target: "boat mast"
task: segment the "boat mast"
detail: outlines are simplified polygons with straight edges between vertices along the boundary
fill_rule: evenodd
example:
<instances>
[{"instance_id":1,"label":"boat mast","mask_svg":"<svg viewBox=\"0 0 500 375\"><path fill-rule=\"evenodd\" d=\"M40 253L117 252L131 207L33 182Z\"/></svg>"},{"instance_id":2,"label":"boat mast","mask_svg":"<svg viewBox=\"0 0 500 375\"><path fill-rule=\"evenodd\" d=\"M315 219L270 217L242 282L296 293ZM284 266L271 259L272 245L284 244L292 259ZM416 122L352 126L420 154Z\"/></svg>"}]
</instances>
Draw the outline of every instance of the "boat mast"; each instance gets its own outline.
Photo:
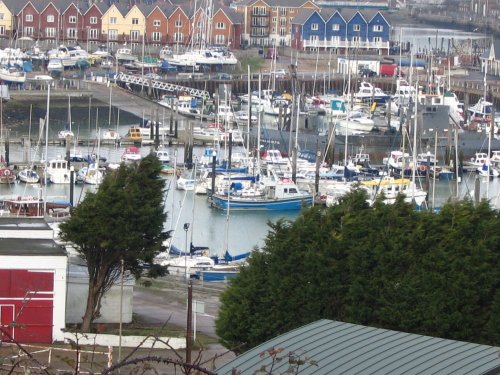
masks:
<instances>
[{"instance_id":1,"label":"boat mast","mask_svg":"<svg viewBox=\"0 0 500 375\"><path fill-rule=\"evenodd\" d=\"M50 103L50 91L51 85L49 81L47 84L47 96L46 113L45 124L44 122L45 130L45 160L44 183L44 213L47 212L47 185L48 181L47 177L48 163L48 131L49 125Z\"/></svg>"},{"instance_id":2,"label":"boat mast","mask_svg":"<svg viewBox=\"0 0 500 375\"><path fill-rule=\"evenodd\" d=\"M491 142L492 132L494 131L494 127L493 118L490 118L490 121L488 135L488 146L487 169L487 173L488 179L489 179L490 175L490 162L491 146ZM482 103L486 103L487 87L487 72L488 64L486 59L485 63L484 82L484 102ZM486 199L490 198L489 197L489 180L488 181L486 185ZM486 110L484 104L483 105L483 122L487 121L486 120ZM494 112L494 110L492 107L492 112Z\"/></svg>"},{"instance_id":3,"label":"boat mast","mask_svg":"<svg viewBox=\"0 0 500 375\"><path fill-rule=\"evenodd\" d=\"M414 112L414 117L413 140L413 157L412 180L412 202L415 198L415 189L416 185L415 183L416 179L417 159L416 157L417 153L417 126L418 118L417 114L418 98L417 87L418 89L418 78L415 83L416 91L415 95ZM402 170L403 176L404 178L404 170Z\"/></svg>"}]
</instances>

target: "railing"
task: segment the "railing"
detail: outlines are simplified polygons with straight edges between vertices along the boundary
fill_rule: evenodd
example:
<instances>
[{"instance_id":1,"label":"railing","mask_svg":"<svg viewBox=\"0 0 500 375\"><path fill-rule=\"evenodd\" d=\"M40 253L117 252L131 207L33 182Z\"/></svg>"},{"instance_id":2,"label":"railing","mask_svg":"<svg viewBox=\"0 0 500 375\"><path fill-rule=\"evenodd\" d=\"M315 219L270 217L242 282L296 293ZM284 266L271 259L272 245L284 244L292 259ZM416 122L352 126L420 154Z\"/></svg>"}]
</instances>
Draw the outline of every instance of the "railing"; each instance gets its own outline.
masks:
<instances>
[{"instance_id":1,"label":"railing","mask_svg":"<svg viewBox=\"0 0 500 375\"><path fill-rule=\"evenodd\" d=\"M303 48L346 48L379 49L389 49L389 42L356 42L341 40L303 40Z\"/></svg>"},{"instance_id":2,"label":"railing","mask_svg":"<svg viewBox=\"0 0 500 375\"><path fill-rule=\"evenodd\" d=\"M117 81L135 84L147 87L151 87L156 89L163 90L171 92L175 92L180 91L189 93L191 95L198 97L209 97L210 95L208 91L178 85L167 82L164 82L151 79L131 75L120 72L117 77Z\"/></svg>"}]
</instances>

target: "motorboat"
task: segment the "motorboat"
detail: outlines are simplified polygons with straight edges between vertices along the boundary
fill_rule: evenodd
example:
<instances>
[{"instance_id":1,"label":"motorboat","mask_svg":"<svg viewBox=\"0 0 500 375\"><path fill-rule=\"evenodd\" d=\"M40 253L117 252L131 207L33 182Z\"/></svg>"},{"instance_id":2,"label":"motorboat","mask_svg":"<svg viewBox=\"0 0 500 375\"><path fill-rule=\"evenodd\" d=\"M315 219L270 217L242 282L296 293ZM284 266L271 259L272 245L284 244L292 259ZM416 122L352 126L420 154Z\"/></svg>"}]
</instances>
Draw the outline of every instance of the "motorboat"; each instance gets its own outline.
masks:
<instances>
[{"instance_id":1,"label":"motorboat","mask_svg":"<svg viewBox=\"0 0 500 375\"><path fill-rule=\"evenodd\" d=\"M353 95L355 99L364 103L370 103L375 102L381 104L385 104L391 96L386 94L380 88L373 86L370 82L362 81L359 88L358 92Z\"/></svg>"},{"instance_id":2,"label":"motorboat","mask_svg":"<svg viewBox=\"0 0 500 375\"><path fill-rule=\"evenodd\" d=\"M337 133L344 135L347 133L348 135L364 133L368 133L374 130L375 124L374 120L370 116L370 115L362 111L354 111L349 113L345 119L341 119L335 122L335 128Z\"/></svg>"},{"instance_id":3,"label":"motorboat","mask_svg":"<svg viewBox=\"0 0 500 375\"><path fill-rule=\"evenodd\" d=\"M17 176L20 182L23 182L29 184L35 184L39 182L40 181L40 177L38 173L34 170L30 168L26 168L19 171Z\"/></svg>"},{"instance_id":4,"label":"motorboat","mask_svg":"<svg viewBox=\"0 0 500 375\"><path fill-rule=\"evenodd\" d=\"M138 60L138 56L134 55L131 48L124 46L116 50L115 56L115 60L116 59L118 63L125 63L134 62Z\"/></svg>"},{"instance_id":5,"label":"motorboat","mask_svg":"<svg viewBox=\"0 0 500 375\"><path fill-rule=\"evenodd\" d=\"M131 147L127 147L121 157L121 160L125 162L135 162L141 160L142 156L141 156L139 148L134 146L129 146Z\"/></svg>"},{"instance_id":6,"label":"motorboat","mask_svg":"<svg viewBox=\"0 0 500 375\"><path fill-rule=\"evenodd\" d=\"M16 68L12 68L2 67L0 69L0 80L8 84L24 84L26 80L26 73L23 71Z\"/></svg>"},{"instance_id":7,"label":"motorboat","mask_svg":"<svg viewBox=\"0 0 500 375\"><path fill-rule=\"evenodd\" d=\"M59 58L51 58L48 63L47 66L47 68L48 72L53 73L62 73L63 69L64 71L64 66L61 59Z\"/></svg>"},{"instance_id":8,"label":"motorboat","mask_svg":"<svg viewBox=\"0 0 500 375\"><path fill-rule=\"evenodd\" d=\"M70 183L70 171L67 160L61 159L53 159L48 162L47 168L45 172L47 176L47 181L57 184L63 184Z\"/></svg>"},{"instance_id":9,"label":"motorboat","mask_svg":"<svg viewBox=\"0 0 500 375\"><path fill-rule=\"evenodd\" d=\"M154 151L155 156L159 159L160 162L165 163L169 163L170 161L170 155L167 149L159 149Z\"/></svg>"},{"instance_id":10,"label":"motorboat","mask_svg":"<svg viewBox=\"0 0 500 375\"><path fill-rule=\"evenodd\" d=\"M243 111L238 111L234 113L234 118L238 125L247 125L248 123L249 116L248 111L247 111L241 110ZM252 125L256 125L258 121L258 117L252 114L250 116L250 124Z\"/></svg>"},{"instance_id":11,"label":"motorboat","mask_svg":"<svg viewBox=\"0 0 500 375\"><path fill-rule=\"evenodd\" d=\"M201 111L198 107L198 99L195 97L187 95L180 96L177 98L173 98L165 94L159 102L159 104L182 115L189 117L194 118L201 115Z\"/></svg>"},{"instance_id":12,"label":"motorboat","mask_svg":"<svg viewBox=\"0 0 500 375\"><path fill-rule=\"evenodd\" d=\"M212 66L213 65L235 65L239 62L232 52L224 49L216 48L212 49L197 49L189 50L182 54L174 54L170 57L165 57L169 64L176 66L193 67L204 65Z\"/></svg>"},{"instance_id":13,"label":"motorboat","mask_svg":"<svg viewBox=\"0 0 500 375\"><path fill-rule=\"evenodd\" d=\"M167 266L169 274L188 278L195 277L197 272L209 270L213 268L215 264L214 260L207 256L197 255L189 256L184 256L174 257L166 259L159 261L159 264L163 266Z\"/></svg>"},{"instance_id":14,"label":"motorboat","mask_svg":"<svg viewBox=\"0 0 500 375\"><path fill-rule=\"evenodd\" d=\"M472 121L489 121L493 112L494 112L493 107L493 103L485 100L484 98L480 98L478 102L474 105L468 108L468 114Z\"/></svg>"},{"instance_id":15,"label":"motorboat","mask_svg":"<svg viewBox=\"0 0 500 375\"><path fill-rule=\"evenodd\" d=\"M383 202L387 204L394 204L399 194L403 194L405 202L410 203L415 202L416 205L421 206L425 201L428 193L422 189L409 179L398 179L388 176L380 177L382 178L366 181L361 181L359 185L368 192L369 196L368 200L369 204L373 204L379 195L384 194Z\"/></svg>"},{"instance_id":16,"label":"motorboat","mask_svg":"<svg viewBox=\"0 0 500 375\"><path fill-rule=\"evenodd\" d=\"M95 164L90 164L89 166L83 167L78 171L79 180L84 183L87 184L93 185L97 185L101 184L104 178L104 174L102 170Z\"/></svg>"},{"instance_id":17,"label":"motorboat","mask_svg":"<svg viewBox=\"0 0 500 375\"><path fill-rule=\"evenodd\" d=\"M105 131L104 131L102 135L101 139L105 141L119 141L121 138L120 134L115 130L109 129Z\"/></svg>"},{"instance_id":18,"label":"motorboat","mask_svg":"<svg viewBox=\"0 0 500 375\"><path fill-rule=\"evenodd\" d=\"M305 206L311 206L313 202L313 198L310 193L300 190L296 184L288 180L272 179L274 180L260 181L252 186L242 188L241 190L235 190L228 193L216 193L212 195L212 206L216 208L226 210L230 208L231 210L254 211L275 211L298 210Z\"/></svg>"},{"instance_id":19,"label":"motorboat","mask_svg":"<svg viewBox=\"0 0 500 375\"><path fill-rule=\"evenodd\" d=\"M50 50L48 53L49 63L51 59L58 59L62 62L63 68L70 68L75 67L78 61L83 60L88 60L89 56L88 52L79 47L80 46L70 47L62 45L57 48Z\"/></svg>"},{"instance_id":20,"label":"motorboat","mask_svg":"<svg viewBox=\"0 0 500 375\"><path fill-rule=\"evenodd\" d=\"M194 179L188 178L181 176L179 176L176 181L176 188L179 190L190 191L194 190L196 184L196 180Z\"/></svg>"}]
</instances>

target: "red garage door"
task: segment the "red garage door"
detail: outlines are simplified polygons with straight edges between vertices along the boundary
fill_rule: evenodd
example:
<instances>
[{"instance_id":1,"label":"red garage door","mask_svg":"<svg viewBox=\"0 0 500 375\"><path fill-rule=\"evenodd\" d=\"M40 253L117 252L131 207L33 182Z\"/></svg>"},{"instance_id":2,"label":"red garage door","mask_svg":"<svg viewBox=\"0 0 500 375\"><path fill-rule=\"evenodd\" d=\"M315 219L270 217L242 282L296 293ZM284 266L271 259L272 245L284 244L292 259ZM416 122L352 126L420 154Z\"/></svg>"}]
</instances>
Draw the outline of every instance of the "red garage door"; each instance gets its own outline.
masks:
<instances>
[{"instance_id":1,"label":"red garage door","mask_svg":"<svg viewBox=\"0 0 500 375\"><path fill-rule=\"evenodd\" d=\"M54 288L54 276L53 272L45 272L22 270L0 270L0 323L4 329L8 329L9 334L17 341L23 343L52 343L53 304Z\"/></svg>"}]
</instances>

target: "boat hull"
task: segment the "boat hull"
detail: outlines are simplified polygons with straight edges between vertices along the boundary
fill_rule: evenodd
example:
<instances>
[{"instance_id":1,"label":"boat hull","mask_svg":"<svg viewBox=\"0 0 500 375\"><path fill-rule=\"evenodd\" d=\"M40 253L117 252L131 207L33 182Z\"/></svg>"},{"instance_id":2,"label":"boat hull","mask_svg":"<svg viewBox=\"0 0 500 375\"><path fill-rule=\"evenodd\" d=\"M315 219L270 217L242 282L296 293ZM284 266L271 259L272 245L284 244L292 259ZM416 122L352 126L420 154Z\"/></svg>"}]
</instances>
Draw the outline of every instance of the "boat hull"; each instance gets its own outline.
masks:
<instances>
[{"instance_id":1,"label":"boat hull","mask_svg":"<svg viewBox=\"0 0 500 375\"><path fill-rule=\"evenodd\" d=\"M228 200L227 196L220 195L212 195L212 206L216 207L216 208L225 210L229 209L232 211L238 210L245 211L275 211L298 210L305 206L311 206L313 202L312 195L304 195L297 197L277 199L269 199L261 197L251 198L245 198L233 197Z\"/></svg>"}]
</instances>

